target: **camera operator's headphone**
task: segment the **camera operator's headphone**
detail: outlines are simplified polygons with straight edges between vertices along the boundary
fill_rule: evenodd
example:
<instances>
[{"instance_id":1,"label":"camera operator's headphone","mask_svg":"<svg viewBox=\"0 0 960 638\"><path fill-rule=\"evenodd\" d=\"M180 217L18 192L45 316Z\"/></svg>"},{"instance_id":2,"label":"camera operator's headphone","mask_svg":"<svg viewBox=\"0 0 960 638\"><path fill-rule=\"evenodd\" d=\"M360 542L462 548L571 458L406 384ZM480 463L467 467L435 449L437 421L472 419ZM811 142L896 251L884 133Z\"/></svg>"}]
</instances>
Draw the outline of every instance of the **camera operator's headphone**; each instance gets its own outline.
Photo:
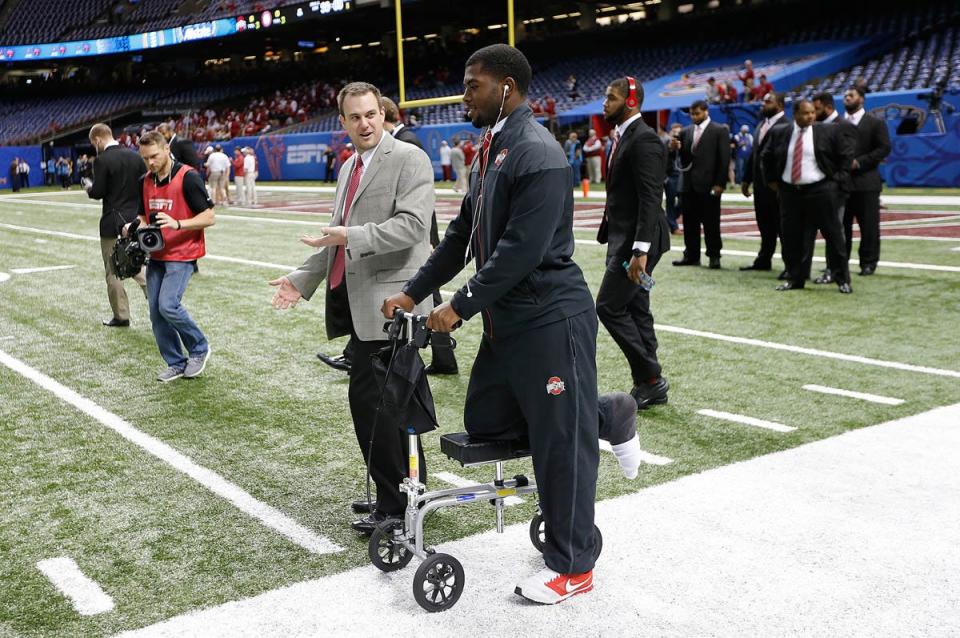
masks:
<instances>
[{"instance_id":1,"label":"camera operator's headphone","mask_svg":"<svg viewBox=\"0 0 960 638\"><path fill-rule=\"evenodd\" d=\"M637 97L637 83L634 77L626 76L626 80L628 84L628 94L625 101L626 107L631 109L639 107L639 101Z\"/></svg>"}]
</instances>

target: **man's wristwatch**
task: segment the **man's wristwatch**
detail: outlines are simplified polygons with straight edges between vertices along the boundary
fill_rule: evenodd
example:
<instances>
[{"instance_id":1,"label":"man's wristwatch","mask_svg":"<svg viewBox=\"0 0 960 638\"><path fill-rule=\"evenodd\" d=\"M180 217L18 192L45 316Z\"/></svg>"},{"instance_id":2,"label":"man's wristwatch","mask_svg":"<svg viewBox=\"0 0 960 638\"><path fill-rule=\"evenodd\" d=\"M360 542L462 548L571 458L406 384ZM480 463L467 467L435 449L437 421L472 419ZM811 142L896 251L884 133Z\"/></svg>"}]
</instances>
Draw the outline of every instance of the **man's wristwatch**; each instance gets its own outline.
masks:
<instances>
[{"instance_id":1,"label":"man's wristwatch","mask_svg":"<svg viewBox=\"0 0 960 638\"><path fill-rule=\"evenodd\" d=\"M639 258L648 254L644 251L643 251L638 248L634 248L632 252L632 256L635 258Z\"/></svg>"}]
</instances>

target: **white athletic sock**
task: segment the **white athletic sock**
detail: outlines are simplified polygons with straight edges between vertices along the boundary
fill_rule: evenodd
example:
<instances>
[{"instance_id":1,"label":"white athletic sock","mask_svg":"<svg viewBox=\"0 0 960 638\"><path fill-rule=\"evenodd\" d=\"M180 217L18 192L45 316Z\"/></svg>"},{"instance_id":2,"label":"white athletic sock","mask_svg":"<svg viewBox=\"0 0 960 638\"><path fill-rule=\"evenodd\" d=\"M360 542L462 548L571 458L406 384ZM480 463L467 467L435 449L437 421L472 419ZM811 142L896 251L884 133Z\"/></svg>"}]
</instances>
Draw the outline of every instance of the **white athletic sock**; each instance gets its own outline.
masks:
<instances>
[{"instance_id":1,"label":"white athletic sock","mask_svg":"<svg viewBox=\"0 0 960 638\"><path fill-rule=\"evenodd\" d=\"M641 449L640 448L638 435L635 435L632 439L624 443L611 446L612 450L616 457L626 478L632 480L638 477L639 466L641 461L640 456Z\"/></svg>"}]
</instances>

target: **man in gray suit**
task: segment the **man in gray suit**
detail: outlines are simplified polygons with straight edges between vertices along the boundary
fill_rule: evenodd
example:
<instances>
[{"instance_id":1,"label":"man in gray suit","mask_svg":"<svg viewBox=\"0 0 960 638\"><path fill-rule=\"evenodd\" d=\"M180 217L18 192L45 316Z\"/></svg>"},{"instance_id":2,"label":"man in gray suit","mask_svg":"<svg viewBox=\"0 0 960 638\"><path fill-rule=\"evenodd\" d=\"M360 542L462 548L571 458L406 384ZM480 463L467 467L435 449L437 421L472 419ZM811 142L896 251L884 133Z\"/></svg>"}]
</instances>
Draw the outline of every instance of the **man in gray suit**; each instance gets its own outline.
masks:
<instances>
[{"instance_id":1,"label":"man in gray suit","mask_svg":"<svg viewBox=\"0 0 960 638\"><path fill-rule=\"evenodd\" d=\"M406 473L406 436L381 423L374 432L379 393L373 374L370 356L388 344L382 329L384 320L378 311L383 300L405 283L425 263L431 251L429 239L430 220L434 209L433 170L428 156L412 145L399 144L383 130L384 114L379 90L371 84L356 82L346 85L338 96L340 120L357 151L343 166L338 178L333 221L320 238L305 236L300 241L319 249L299 269L269 283L277 288L272 303L281 310L295 305L302 297L309 300L322 282L327 279L325 320L328 339L349 335L353 354L348 394L357 440L377 489L377 498L368 515L352 524L352 528L369 535L377 524L391 517L401 517L406 503L398 488ZM414 311L425 314L433 308L429 299ZM354 511L363 512L365 503L355 502ZM421 477L426 475L421 447Z\"/></svg>"}]
</instances>

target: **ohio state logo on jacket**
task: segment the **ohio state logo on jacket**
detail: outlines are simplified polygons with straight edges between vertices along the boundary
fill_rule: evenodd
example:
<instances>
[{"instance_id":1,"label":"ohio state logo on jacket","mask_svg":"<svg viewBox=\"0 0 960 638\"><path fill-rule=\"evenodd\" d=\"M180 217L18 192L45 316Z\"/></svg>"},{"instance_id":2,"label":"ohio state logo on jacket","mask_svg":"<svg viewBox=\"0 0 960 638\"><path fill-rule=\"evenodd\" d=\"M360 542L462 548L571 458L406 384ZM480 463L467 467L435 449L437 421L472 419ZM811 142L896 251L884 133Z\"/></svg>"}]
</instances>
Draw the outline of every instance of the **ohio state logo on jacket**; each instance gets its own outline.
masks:
<instances>
[{"instance_id":1,"label":"ohio state logo on jacket","mask_svg":"<svg viewBox=\"0 0 960 638\"><path fill-rule=\"evenodd\" d=\"M548 394L556 396L560 394L565 391L565 384L559 377L553 376L548 379L546 386L546 390Z\"/></svg>"}]
</instances>

